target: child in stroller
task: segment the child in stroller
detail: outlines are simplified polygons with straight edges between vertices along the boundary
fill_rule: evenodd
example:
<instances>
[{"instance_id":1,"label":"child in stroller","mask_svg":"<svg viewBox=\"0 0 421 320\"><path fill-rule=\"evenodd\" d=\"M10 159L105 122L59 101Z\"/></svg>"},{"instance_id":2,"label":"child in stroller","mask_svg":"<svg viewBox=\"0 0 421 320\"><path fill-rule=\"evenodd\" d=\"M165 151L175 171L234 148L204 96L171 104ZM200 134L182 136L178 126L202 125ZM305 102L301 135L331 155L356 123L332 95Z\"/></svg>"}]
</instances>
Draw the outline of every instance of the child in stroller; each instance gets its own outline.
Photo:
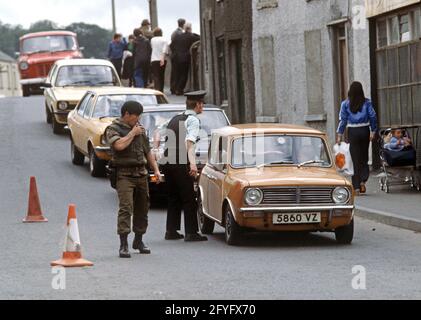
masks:
<instances>
[{"instance_id":1,"label":"child in stroller","mask_svg":"<svg viewBox=\"0 0 421 320\"><path fill-rule=\"evenodd\" d=\"M412 187L419 187L419 182L415 175L416 165L416 151L409 133L407 129L403 128L389 128L380 132L380 156L382 163L383 174L382 172L380 183L381 189L389 193L391 185L401 185L410 183ZM395 172L391 170L396 169Z\"/></svg>"}]
</instances>

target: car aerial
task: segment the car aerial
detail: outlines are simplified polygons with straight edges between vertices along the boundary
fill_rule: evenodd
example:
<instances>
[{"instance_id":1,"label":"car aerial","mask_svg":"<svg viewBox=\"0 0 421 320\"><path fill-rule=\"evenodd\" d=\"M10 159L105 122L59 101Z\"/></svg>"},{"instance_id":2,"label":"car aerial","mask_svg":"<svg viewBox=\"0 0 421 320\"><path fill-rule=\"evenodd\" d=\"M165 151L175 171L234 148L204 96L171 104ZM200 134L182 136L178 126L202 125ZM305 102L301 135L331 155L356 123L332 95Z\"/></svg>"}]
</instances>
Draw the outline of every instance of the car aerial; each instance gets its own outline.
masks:
<instances>
[{"instance_id":1,"label":"car aerial","mask_svg":"<svg viewBox=\"0 0 421 320\"><path fill-rule=\"evenodd\" d=\"M139 101L145 108L149 106L159 106L168 104L168 101L164 94L158 91L147 89L130 88L121 87L105 88L92 89L86 92L76 109L70 112L68 118L68 127L70 132L71 144L71 158L74 165L83 165L85 156L89 158L91 176L100 177L105 176L106 172L106 165L110 158L110 148L104 140L104 134L105 130L112 122L115 118L120 117L121 107L127 101Z\"/></svg>"},{"instance_id":2,"label":"car aerial","mask_svg":"<svg viewBox=\"0 0 421 320\"><path fill-rule=\"evenodd\" d=\"M44 83L51 68L56 61L64 59L69 59L82 58L83 56L77 40L76 34L68 31L49 31L47 32L40 32L27 34L20 38L20 49L18 63L21 78L20 83L22 87L23 96L29 96L33 93L37 92L42 93L40 86Z\"/></svg>"},{"instance_id":3,"label":"car aerial","mask_svg":"<svg viewBox=\"0 0 421 320\"><path fill-rule=\"evenodd\" d=\"M70 111L74 109L80 100L88 90L94 87L121 87L121 82L113 65L108 60L94 59L71 59L57 61L51 70L46 81L43 85L44 90L45 102L46 122L52 124L53 132L57 134L63 133L64 128L67 124L67 118Z\"/></svg>"},{"instance_id":4,"label":"car aerial","mask_svg":"<svg viewBox=\"0 0 421 320\"><path fill-rule=\"evenodd\" d=\"M354 229L354 192L351 183L337 172L325 134L312 128L291 125L252 124L228 127L217 130L212 134L208 163L203 170L199 182L198 205L198 215L201 231L205 234L212 234L216 223L225 228L225 240L230 245L240 244L248 231L334 232L338 243L348 244L352 242Z\"/></svg>"}]
</instances>

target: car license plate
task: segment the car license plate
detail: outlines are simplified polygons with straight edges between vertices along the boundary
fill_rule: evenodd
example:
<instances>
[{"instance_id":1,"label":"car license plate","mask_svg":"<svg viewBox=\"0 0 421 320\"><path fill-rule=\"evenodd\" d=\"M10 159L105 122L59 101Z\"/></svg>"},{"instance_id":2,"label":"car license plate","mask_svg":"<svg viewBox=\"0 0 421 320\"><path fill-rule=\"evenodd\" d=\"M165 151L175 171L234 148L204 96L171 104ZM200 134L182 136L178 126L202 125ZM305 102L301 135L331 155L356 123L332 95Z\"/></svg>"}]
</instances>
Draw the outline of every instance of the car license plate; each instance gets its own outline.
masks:
<instances>
[{"instance_id":1,"label":"car license plate","mask_svg":"<svg viewBox=\"0 0 421 320\"><path fill-rule=\"evenodd\" d=\"M320 223L321 221L321 213L319 212L316 213L314 212L310 213L282 213L274 214L273 217L273 224L311 224Z\"/></svg>"}]
</instances>

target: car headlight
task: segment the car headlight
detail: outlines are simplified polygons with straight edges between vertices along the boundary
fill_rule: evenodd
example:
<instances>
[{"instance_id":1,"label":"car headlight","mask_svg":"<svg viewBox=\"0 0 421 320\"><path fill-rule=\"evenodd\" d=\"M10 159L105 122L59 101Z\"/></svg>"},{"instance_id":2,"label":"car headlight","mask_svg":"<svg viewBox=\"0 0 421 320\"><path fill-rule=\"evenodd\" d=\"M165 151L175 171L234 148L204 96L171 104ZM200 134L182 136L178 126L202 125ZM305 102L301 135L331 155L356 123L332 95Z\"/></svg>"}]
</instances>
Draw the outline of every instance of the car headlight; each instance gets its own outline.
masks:
<instances>
[{"instance_id":1,"label":"car headlight","mask_svg":"<svg viewBox=\"0 0 421 320\"><path fill-rule=\"evenodd\" d=\"M21 62L19 66L21 70L22 70L24 71L29 69L29 64L26 62Z\"/></svg>"},{"instance_id":2,"label":"car headlight","mask_svg":"<svg viewBox=\"0 0 421 320\"><path fill-rule=\"evenodd\" d=\"M58 103L58 109L63 111L66 110L67 110L68 106L68 104L69 103L62 101Z\"/></svg>"},{"instance_id":3,"label":"car headlight","mask_svg":"<svg viewBox=\"0 0 421 320\"><path fill-rule=\"evenodd\" d=\"M245 200L247 204L253 206L258 205L262 202L263 198L263 193L260 189L256 189L255 188L251 189L248 189L245 194Z\"/></svg>"},{"instance_id":4,"label":"car headlight","mask_svg":"<svg viewBox=\"0 0 421 320\"><path fill-rule=\"evenodd\" d=\"M350 197L350 193L348 189L343 187L338 187L333 191L332 196L333 201L337 204L343 204L347 203Z\"/></svg>"}]
</instances>

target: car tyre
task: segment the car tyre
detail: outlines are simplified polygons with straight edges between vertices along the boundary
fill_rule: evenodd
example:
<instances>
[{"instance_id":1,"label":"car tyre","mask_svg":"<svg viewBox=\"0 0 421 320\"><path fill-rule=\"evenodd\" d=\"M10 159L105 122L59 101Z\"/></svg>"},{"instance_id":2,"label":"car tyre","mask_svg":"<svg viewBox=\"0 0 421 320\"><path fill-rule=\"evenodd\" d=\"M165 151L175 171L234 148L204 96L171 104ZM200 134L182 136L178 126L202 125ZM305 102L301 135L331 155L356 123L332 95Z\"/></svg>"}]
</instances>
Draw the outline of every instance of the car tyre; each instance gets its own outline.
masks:
<instances>
[{"instance_id":1,"label":"car tyre","mask_svg":"<svg viewBox=\"0 0 421 320\"><path fill-rule=\"evenodd\" d=\"M78 166L82 166L84 164L84 160L85 156L77 149L73 141L73 139L71 139L71 159L73 164Z\"/></svg>"},{"instance_id":2,"label":"car tyre","mask_svg":"<svg viewBox=\"0 0 421 320\"><path fill-rule=\"evenodd\" d=\"M351 244L353 239L354 231L354 220L353 218L351 222L349 225L341 227L336 229L335 232L336 241L341 244Z\"/></svg>"},{"instance_id":3,"label":"car tyre","mask_svg":"<svg viewBox=\"0 0 421 320\"><path fill-rule=\"evenodd\" d=\"M106 161L99 159L94 151L92 147L90 147L89 150L89 164L90 172L92 177L105 177L106 175Z\"/></svg>"},{"instance_id":4,"label":"car tyre","mask_svg":"<svg viewBox=\"0 0 421 320\"><path fill-rule=\"evenodd\" d=\"M52 115L49 109L47 104L45 105L46 117L46 122L49 124L53 123L52 122Z\"/></svg>"},{"instance_id":5,"label":"car tyre","mask_svg":"<svg viewBox=\"0 0 421 320\"><path fill-rule=\"evenodd\" d=\"M225 211L225 240L228 245L240 245L242 242L242 237L243 231L239 225L236 222L229 206L228 205Z\"/></svg>"},{"instance_id":6,"label":"car tyre","mask_svg":"<svg viewBox=\"0 0 421 320\"><path fill-rule=\"evenodd\" d=\"M64 125L61 124L57 122L55 117L53 115L52 118L52 123L53 133L57 135L65 133L64 132Z\"/></svg>"},{"instance_id":7,"label":"car tyre","mask_svg":"<svg viewBox=\"0 0 421 320\"><path fill-rule=\"evenodd\" d=\"M200 230L202 234L209 235L213 234L215 225L215 222L207 217L204 213L203 210L203 203L202 201L201 196L199 193L198 200L198 207L197 211L199 226Z\"/></svg>"},{"instance_id":8,"label":"car tyre","mask_svg":"<svg viewBox=\"0 0 421 320\"><path fill-rule=\"evenodd\" d=\"M30 91L30 87L27 85L23 85L22 87L22 91L23 97L29 97L31 95Z\"/></svg>"}]
</instances>

